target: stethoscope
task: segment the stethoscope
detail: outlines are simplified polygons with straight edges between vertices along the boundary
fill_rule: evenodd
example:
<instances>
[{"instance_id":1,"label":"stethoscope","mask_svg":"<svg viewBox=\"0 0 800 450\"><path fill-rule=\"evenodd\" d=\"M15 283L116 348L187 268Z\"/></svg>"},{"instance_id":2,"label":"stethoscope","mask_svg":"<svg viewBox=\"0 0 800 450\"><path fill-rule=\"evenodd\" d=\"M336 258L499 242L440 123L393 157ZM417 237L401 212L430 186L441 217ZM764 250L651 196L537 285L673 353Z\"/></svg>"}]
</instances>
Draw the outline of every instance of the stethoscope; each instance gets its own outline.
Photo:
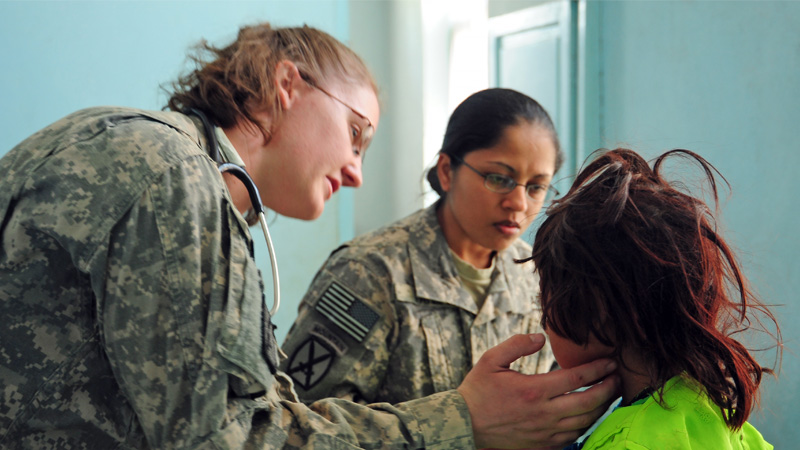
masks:
<instances>
[{"instance_id":1,"label":"stethoscope","mask_svg":"<svg viewBox=\"0 0 800 450\"><path fill-rule=\"evenodd\" d=\"M206 136L210 149L210 156L218 165L218 170L222 173L228 173L240 180L247 190L251 203L252 207L257 214L267 244L272 272L274 287L274 302L273 306L269 311L271 317L274 317L278 310L280 305L280 288L277 261L275 255L270 234L268 228L264 211L264 207L257 187L245 169L238 165L231 163L225 163L221 162L219 146L213 125L208 120L204 113L196 109L190 108L187 113L197 116L203 124Z\"/></svg>"}]
</instances>

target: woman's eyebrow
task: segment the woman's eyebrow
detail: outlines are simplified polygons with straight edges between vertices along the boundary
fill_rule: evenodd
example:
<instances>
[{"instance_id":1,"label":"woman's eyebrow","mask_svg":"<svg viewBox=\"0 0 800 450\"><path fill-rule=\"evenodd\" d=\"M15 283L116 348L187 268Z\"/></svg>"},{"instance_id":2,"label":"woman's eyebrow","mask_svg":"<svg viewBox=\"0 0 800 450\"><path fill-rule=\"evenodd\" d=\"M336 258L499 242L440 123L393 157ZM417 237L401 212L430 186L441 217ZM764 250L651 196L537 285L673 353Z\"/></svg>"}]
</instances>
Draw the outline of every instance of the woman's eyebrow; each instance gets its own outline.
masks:
<instances>
[{"instance_id":1,"label":"woman's eyebrow","mask_svg":"<svg viewBox=\"0 0 800 450\"><path fill-rule=\"evenodd\" d=\"M499 166L509 172L513 174L517 174L517 170L513 167L505 163L498 161L488 161L488 163L494 165Z\"/></svg>"},{"instance_id":2,"label":"woman's eyebrow","mask_svg":"<svg viewBox=\"0 0 800 450\"><path fill-rule=\"evenodd\" d=\"M488 161L489 164L495 165L500 167L504 169L513 175L517 175L518 171L513 167L505 163L498 161ZM530 178L533 179L537 179L546 178L550 175L546 173L542 173L540 174L536 174Z\"/></svg>"}]
</instances>

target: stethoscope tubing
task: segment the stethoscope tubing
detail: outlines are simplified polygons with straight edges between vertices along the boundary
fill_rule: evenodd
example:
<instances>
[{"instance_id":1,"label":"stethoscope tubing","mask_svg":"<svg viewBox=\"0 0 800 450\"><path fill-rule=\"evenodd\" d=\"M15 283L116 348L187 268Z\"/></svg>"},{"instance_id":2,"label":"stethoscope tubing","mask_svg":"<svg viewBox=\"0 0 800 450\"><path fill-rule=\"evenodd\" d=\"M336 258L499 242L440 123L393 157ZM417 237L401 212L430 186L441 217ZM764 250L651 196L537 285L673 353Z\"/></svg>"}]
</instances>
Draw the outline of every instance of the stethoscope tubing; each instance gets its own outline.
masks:
<instances>
[{"instance_id":1,"label":"stethoscope tubing","mask_svg":"<svg viewBox=\"0 0 800 450\"><path fill-rule=\"evenodd\" d=\"M260 224L266 240L269 255L274 287L273 306L270 310L270 316L274 317L278 310L280 305L280 286L277 262L270 234L267 226L265 214L264 214L263 210L258 213Z\"/></svg>"},{"instance_id":2,"label":"stethoscope tubing","mask_svg":"<svg viewBox=\"0 0 800 450\"><path fill-rule=\"evenodd\" d=\"M231 163L219 163L220 159L219 145L215 133L214 128L204 113L197 109L191 108L185 113L195 115L200 119L203 124L210 149L210 156L214 162L218 164L218 170L222 173L229 173L241 181L247 190L252 207L259 218L259 222L265 237L270 260L274 289L274 299L272 308L269 309L270 316L274 317L278 310L280 305L280 286L277 261L275 254L264 211L264 207L257 187L245 169L238 165Z\"/></svg>"},{"instance_id":3,"label":"stethoscope tubing","mask_svg":"<svg viewBox=\"0 0 800 450\"><path fill-rule=\"evenodd\" d=\"M260 225L264 234L270 259L274 288L274 299L273 306L270 310L270 315L274 317L277 312L280 305L280 288L277 262L267 224L263 206L258 189L252 179L244 168L232 163L224 163L219 165L218 170L222 173L229 173L239 179L243 184L247 190L253 208L258 216Z\"/></svg>"}]
</instances>

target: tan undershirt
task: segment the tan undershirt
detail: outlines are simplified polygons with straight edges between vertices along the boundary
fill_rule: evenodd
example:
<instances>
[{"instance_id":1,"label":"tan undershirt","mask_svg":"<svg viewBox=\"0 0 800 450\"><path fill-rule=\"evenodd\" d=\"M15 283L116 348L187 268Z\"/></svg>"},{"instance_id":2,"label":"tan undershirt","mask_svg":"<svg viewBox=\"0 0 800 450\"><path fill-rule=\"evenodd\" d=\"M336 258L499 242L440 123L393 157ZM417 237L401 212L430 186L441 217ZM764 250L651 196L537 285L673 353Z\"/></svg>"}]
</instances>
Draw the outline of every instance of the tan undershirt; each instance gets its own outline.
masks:
<instances>
[{"instance_id":1,"label":"tan undershirt","mask_svg":"<svg viewBox=\"0 0 800 450\"><path fill-rule=\"evenodd\" d=\"M451 250L455 266L464 286L473 298L479 310L485 301L487 290L492 280L495 267L495 259L493 256L491 265L487 268L481 269L477 268L460 258Z\"/></svg>"}]
</instances>

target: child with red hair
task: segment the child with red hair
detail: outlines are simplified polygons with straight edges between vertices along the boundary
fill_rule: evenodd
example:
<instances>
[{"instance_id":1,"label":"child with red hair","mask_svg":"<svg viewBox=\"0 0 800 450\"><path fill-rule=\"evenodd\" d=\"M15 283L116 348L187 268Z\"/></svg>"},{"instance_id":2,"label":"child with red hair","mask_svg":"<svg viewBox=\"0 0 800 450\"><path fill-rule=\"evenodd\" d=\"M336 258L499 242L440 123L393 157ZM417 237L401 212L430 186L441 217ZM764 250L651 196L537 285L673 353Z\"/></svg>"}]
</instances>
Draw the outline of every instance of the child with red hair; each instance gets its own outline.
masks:
<instances>
[{"instance_id":1,"label":"child with red hair","mask_svg":"<svg viewBox=\"0 0 800 450\"><path fill-rule=\"evenodd\" d=\"M658 157L652 167L634 151L619 149L602 153L581 172L568 193L547 209L547 218L537 232L532 257L540 276L542 321L560 367L569 368L600 357L610 357L618 361L623 382L621 404L583 442L570 448L591 449L773 449L747 420L753 408L762 375L773 371L760 365L743 344L732 337L759 324L754 313L774 324L774 332L761 327L780 344L780 330L773 315L754 295L733 253L721 235L707 203L680 190L662 177L664 160L682 156L699 164L718 203L715 168L699 155L686 150L673 150Z\"/></svg>"}]
</instances>

